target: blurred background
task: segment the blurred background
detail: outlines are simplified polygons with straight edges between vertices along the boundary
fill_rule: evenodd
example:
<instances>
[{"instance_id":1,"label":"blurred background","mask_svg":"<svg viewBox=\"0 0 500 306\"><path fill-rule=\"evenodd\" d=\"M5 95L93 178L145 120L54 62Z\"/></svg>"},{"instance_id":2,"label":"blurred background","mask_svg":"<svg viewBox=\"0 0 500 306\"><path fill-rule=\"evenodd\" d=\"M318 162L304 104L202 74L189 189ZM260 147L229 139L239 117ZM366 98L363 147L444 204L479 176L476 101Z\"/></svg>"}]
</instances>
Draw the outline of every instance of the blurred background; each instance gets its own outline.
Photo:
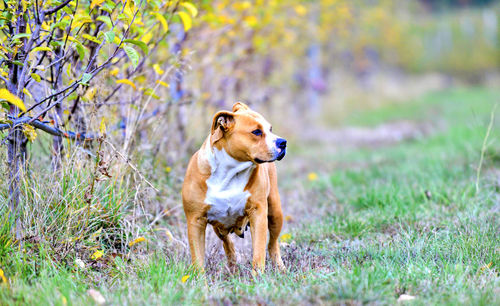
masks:
<instances>
[{"instance_id":1,"label":"blurred background","mask_svg":"<svg viewBox=\"0 0 500 306\"><path fill-rule=\"evenodd\" d=\"M389 0L367 1L322 0L318 1L227 1L201 2L202 11L194 27L179 46L182 59L186 61L185 70L172 77L170 92L172 101L182 100L189 104L179 109L179 116L174 118L182 128L181 137L201 141L213 113L219 109L229 109L236 100L245 101L262 112L289 137L314 140L349 141L350 134L336 135L330 128L345 123L346 115L394 103L403 103L428 92L461 86L480 85L495 87L500 86L500 27L499 23L500 5L499 1L393 1Z\"/></svg>"}]
</instances>

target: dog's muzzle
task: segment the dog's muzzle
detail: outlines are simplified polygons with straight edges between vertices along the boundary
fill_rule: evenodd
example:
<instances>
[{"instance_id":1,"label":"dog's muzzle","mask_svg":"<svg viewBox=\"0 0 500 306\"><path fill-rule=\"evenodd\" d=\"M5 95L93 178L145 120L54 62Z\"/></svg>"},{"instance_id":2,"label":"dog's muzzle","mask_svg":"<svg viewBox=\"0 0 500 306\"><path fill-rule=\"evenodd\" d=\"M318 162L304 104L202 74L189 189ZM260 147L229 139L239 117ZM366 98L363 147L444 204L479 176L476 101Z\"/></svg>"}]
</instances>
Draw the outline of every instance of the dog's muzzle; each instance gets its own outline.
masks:
<instances>
[{"instance_id":1,"label":"dog's muzzle","mask_svg":"<svg viewBox=\"0 0 500 306\"><path fill-rule=\"evenodd\" d=\"M287 143L286 139L282 138L278 138L276 141L276 147L281 150L280 151L277 156L276 159L279 161L284 158L284 157L286 154L286 147Z\"/></svg>"}]
</instances>

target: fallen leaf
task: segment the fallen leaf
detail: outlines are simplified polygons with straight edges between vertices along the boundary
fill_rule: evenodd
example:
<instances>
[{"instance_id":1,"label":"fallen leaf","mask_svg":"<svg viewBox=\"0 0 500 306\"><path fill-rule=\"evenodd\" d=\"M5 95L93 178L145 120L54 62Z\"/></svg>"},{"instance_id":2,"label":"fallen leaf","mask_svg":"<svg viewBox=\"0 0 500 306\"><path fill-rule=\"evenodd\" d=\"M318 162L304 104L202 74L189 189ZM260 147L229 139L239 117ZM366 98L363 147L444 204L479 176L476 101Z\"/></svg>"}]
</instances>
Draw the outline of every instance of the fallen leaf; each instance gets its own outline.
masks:
<instances>
[{"instance_id":1,"label":"fallen leaf","mask_svg":"<svg viewBox=\"0 0 500 306\"><path fill-rule=\"evenodd\" d=\"M165 233L166 235L171 241L175 239L174 238L171 232L167 229L165 229Z\"/></svg>"},{"instance_id":2,"label":"fallen leaf","mask_svg":"<svg viewBox=\"0 0 500 306\"><path fill-rule=\"evenodd\" d=\"M75 260L75 265L78 267L83 269L84 267L85 269L85 264L81 259L77 258Z\"/></svg>"},{"instance_id":3,"label":"fallen leaf","mask_svg":"<svg viewBox=\"0 0 500 306\"><path fill-rule=\"evenodd\" d=\"M289 215L285 216L285 221L289 221L288 222L293 220L293 217Z\"/></svg>"},{"instance_id":4,"label":"fallen leaf","mask_svg":"<svg viewBox=\"0 0 500 306\"><path fill-rule=\"evenodd\" d=\"M405 294L402 294L398 299L397 301L400 302L404 301L408 301L416 299L416 297L414 296L409 295Z\"/></svg>"},{"instance_id":5,"label":"fallen leaf","mask_svg":"<svg viewBox=\"0 0 500 306\"><path fill-rule=\"evenodd\" d=\"M190 275L187 275L183 276L181 280L183 284L184 283L190 278Z\"/></svg>"},{"instance_id":6,"label":"fallen leaf","mask_svg":"<svg viewBox=\"0 0 500 306\"><path fill-rule=\"evenodd\" d=\"M94 289L89 289L87 292L95 302L99 305L101 305L105 303L106 301L102 294L98 291Z\"/></svg>"},{"instance_id":7,"label":"fallen leaf","mask_svg":"<svg viewBox=\"0 0 500 306\"><path fill-rule=\"evenodd\" d=\"M138 243L142 242L146 240L144 237L139 237L129 243L129 247L130 247Z\"/></svg>"},{"instance_id":8,"label":"fallen leaf","mask_svg":"<svg viewBox=\"0 0 500 306\"><path fill-rule=\"evenodd\" d=\"M490 262L490 263L481 267L480 270L483 271L490 268L492 266L492 262Z\"/></svg>"},{"instance_id":9,"label":"fallen leaf","mask_svg":"<svg viewBox=\"0 0 500 306\"><path fill-rule=\"evenodd\" d=\"M91 258L92 260L96 260L100 258L104 255L104 252L102 250L98 250L94 252L91 256Z\"/></svg>"},{"instance_id":10,"label":"fallen leaf","mask_svg":"<svg viewBox=\"0 0 500 306\"><path fill-rule=\"evenodd\" d=\"M283 242L287 242L292 238L291 234L286 233L288 234L284 234L280 237L280 241Z\"/></svg>"},{"instance_id":11,"label":"fallen leaf","mask_svg":"<svg viewBox=\"0 0 500 306\"><path fill-rule=\"evenodd\" d=\"M318 175L314 172L310 172L308 175L308 180L311 181L316 181L318 179Z\"/></svg>"}]
</instances>

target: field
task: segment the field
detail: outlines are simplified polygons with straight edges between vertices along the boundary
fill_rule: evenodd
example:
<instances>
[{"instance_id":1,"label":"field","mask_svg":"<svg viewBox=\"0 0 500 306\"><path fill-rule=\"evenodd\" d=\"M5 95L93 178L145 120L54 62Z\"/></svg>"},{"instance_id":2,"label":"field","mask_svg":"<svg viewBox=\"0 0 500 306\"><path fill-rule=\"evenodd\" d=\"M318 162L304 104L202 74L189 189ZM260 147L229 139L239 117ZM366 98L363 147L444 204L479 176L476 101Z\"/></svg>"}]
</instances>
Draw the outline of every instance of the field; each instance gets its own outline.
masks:
<instances>
[{"instance_id":1,"label":"field","mask_svg":"<svg viewBox=\"0 0 500 306\"><path fill-rule=\"evenodd\" d=\"M425 94L411 101L389 101L377 109L347 113L341 123L327 132L324 141L289 135L291 145L287 157L278 164L284 212L287 220L281 236L283 260L289 271L282 273L267 268L265 274L251 277L249 238L242 240L234 236L241 265L236 276L228 272L221 246L212 233L208 236L207 266L205 274L190 269L184 218L178 196L180 180L167 175L153 177L153 185L161 187L160 201L170 201L172 209L147 223L133 218L137 212L148 208L132 206L134 197L147 197L147 193L127 189L127 183L110 179L110 183L94 182L99 208L86 206L83 195L89 176L68 171L61 177L46 182L48 176L34 177L22 192L30 206L25 208L25 219L34 235L25 239L22 245L9 243L9 223L4 219L0 232L1 268L9 282L0 286L0 304L94 304L102 298L109 304L336 304L393 304L406 297L416 304L456 304L491 305L500 303L499 251L500 152L498 111L492 112L500 94L498 90L483 88L456 88ZM185 162L173 171L182 175ZM496 117L485 140L492 115ZM61 191L56 196L48 186Z\"/></svg>"}]
</instances>

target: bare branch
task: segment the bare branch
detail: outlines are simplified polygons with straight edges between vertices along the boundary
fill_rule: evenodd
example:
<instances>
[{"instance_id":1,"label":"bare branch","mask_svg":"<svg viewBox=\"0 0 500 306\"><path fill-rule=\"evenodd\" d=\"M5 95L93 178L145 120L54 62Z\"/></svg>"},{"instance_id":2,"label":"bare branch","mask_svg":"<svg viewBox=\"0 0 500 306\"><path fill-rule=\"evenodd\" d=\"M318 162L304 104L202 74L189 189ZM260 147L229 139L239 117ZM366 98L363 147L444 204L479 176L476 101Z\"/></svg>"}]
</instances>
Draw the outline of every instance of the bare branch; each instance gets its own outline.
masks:
<instances>
[{"instance_id":1,"label":"bare branch","mask_svg":"<svg viewBox=\"0 0 500 306\"><path fill-rule=\"evenodd\" d=\"M86 140L94 140L99 136L92 134L81 133L77 133L70 131L66 132L54 127L52 127L41 121L35 118L28 117L25 117L14 120L12 124L0 124L0 130L10 129L23 124L29 124L36 128L44 131L52 135L57 136L64 137L70 139L83 141Z\"/></svg>"},{"instance_id":2,"label":"bare branch","mask_svg":"<svg viewBox=\"0 0 500 306\"><path fill-rule=\"evenodd\" d=\"M51 9L47 10L41 13L43 14L41 15L45 14L47 16L57 12L58 11L63 8L70 2L73 0L66 0L66 1L62 3L58 6Z\"/></svg>"}]
</instances>

